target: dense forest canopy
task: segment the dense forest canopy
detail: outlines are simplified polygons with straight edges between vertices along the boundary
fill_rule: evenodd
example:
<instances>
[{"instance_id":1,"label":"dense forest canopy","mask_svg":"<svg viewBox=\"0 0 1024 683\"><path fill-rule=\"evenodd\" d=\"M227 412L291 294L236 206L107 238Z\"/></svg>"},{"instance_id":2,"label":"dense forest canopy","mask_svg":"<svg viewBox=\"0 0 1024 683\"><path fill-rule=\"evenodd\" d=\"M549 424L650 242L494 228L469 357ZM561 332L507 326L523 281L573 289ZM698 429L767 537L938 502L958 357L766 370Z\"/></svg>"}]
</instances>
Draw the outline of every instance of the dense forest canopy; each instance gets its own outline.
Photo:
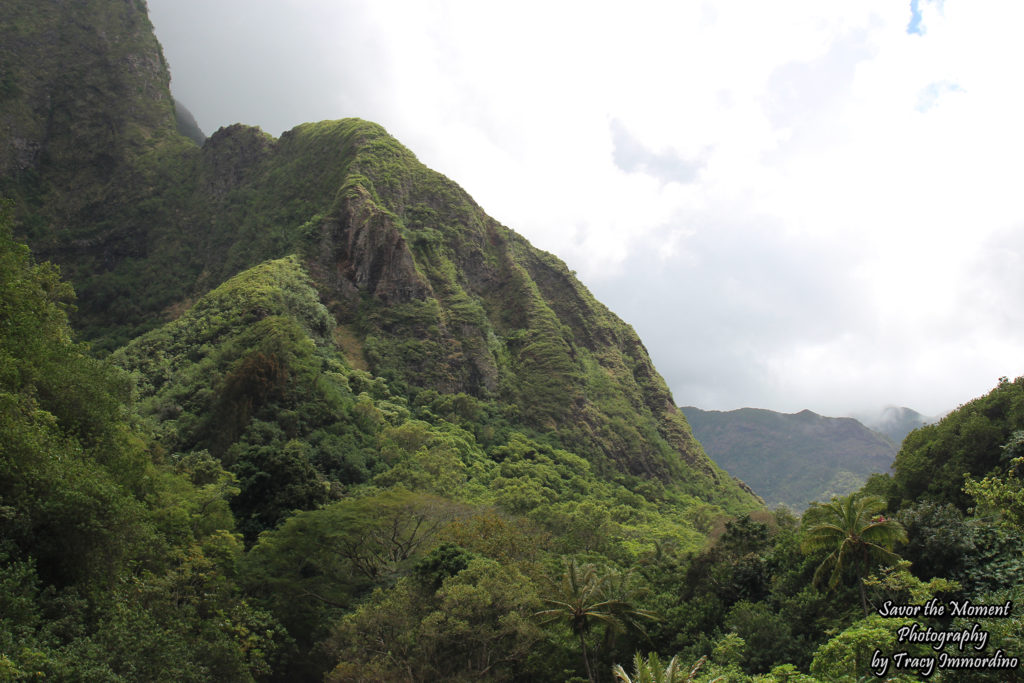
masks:
<instances>
[{"instance_id":1,"label":"dense forest canopy","mask_svg":"<svg viewBox=\"0 0 1024 683\"><path fill-rule=\"evenodd\" d=\"M0 88L0 120L12 132L0 153L0 189L6 197L0 229L0 680L179 681L691 680L860 681L885 662L887 680L918 680L931 656L990 658L987 670L934 664L933 681L1013 680L1020 669L1000 662L1023 653L1020 614L959 615L951 606L1019 604L1024 510L1018 469L1024 452L1024 378L1010 381L906 438L891 475L876 475L859 491L811 506L802 516L774 510L706 457L634 331L594 299L563 263L491 219L455 183L427 169L378 125L354 119L301 125L277 139L241 124L220 130L200 146L177 131L166 67L141 2L18 0L0 8L0 44L7 46ZM905 641L910 626L933 633L984 632L982 649ZM923 605L950 605L946 613L888 616L888 605Z\"/></svg>"}]
</instances>

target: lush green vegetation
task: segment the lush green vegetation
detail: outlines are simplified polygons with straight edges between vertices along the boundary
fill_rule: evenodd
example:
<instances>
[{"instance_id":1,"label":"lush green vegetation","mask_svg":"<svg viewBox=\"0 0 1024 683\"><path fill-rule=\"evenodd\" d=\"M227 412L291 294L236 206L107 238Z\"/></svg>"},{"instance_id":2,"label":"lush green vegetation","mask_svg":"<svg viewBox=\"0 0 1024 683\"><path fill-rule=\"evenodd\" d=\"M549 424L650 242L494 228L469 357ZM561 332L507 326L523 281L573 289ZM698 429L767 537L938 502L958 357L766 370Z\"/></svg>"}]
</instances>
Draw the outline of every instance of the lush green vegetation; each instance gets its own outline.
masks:
<instances>
[{"instance_id":1,"label":"lush green vegetation","mask_svg":"<svg viewBox=\"0 0 1024 683\"><path fill-rule=\"evenodd\" d=\"M1024 379L1010 382L906 439L892 476L873 476L862 489L796 515L765 506L707 458L632 329L598 303L563 264L487 217L457 185L428 169L378 126L356 119L303 125L277 139L243 125L220 130L200 148L175 132L165 68L139 2L36 3L19 0L1 8L4 45L32 39L38 53L62 23L74 23L56 55L42 55L38 71L24 58L0 77L0 107L16 130L0 170L0 189L19 200L0 227L0 680L169 681L697 680L856 681L870 676L873 654L935 652L927 643L901 643L899 629L912 622L945 632L977 625L991 636L985 651L1024 652L1020 616L975 618L953 615L883 616L885 603L920 605L933 598L996 605L1020 601ZM59 261L81 294L76 314L70 286L12 236L16 229L40 253ZM943 670L933 680L1009 680L1017 671ZM31 104L66 85L49 130ZM80 88L54 66L74 59L84 49ZM44 138L54 142L38 159L17 156ZM916 680L915 670L892 668L888 680ZM76 341L73 323L96 347Z\"/></svg>"},{"instance_id":2,"label":"lush green vegetation","mask_svg":"<svg viewBox=\"0 0 1024 683\"><path fill-rule=\"evenodd\" d=\"M71 293L52 267L36 264L6 230L3 240L3 443L1 675L14 681L38 672L51 678L121 680L514 680L610 680L614 664L619 675L673 675L665 680L853 680L866 674L872 651L897 652L897 628L909 621L879 616L883 602L922 604L933 596L992 605L1015 599L1021 563L1020 485L1016 470L1022 433L1012 431L994 456L940 437L928 441L968 463L987 457L995 467L967 483L967 494L896 497L906 456L902 452L893 478L875 477L866 487L897 503L859 494L811 509L802 522L785 511L732 515L658 479L603 478L591 463L518 422L495 401L425 389L398 396L386 380L356 367L298 257L269 261L226 282L174 321L137 339L104 362L73 341L66 319ZM959 435L954 426L990 404L1007 405L1006 423L1016 425L1019 382L1006 382L929 430ZM979 620L992 637L987 650L1021 651L1020 618ZM963 621L931 618L918 623L946 630ZM956 506L961 495L971 495L981 517ZM935 680L984 680L948 670ZM903 446L906 454L920 442L916 432Z\"/></svg>"},{"instance_id":3,"label":"lush green vegetation","mask_svg":"<svg viewBox=\"0 0 1024 683\"><path fill-rule=\"evenodd\" d=\"M226 501L233 489L230 475L214 460L196 455L177 459L165 458L127 408L128 378L109 364L92 358L83 345L72 342L66 319L72 292L53 267L33 263L27 248L12 241L7 220L0 228L0 450L0 680L18 680L43 677L66 680L243 680L269 673L275 653L287 640L269 612L249 603L234 580L243 548Z\"/></svg>"},{"instance_id":4,"label":"lush green vegetation","mask_svg":"<svg viewBox=\"0 0 1024 683\"><path fill-rule=\"evenodd\" d=\"M965 513L972 504L972 498L964 489L966 478L984 476L997 467L1005 468L1013 457L1019 457L1013 433L1024 428L1024 379L1011 380L1001 378L997 387L989 394L966 403L937 424L925 426L909 434L896 458L897 470L885 489L891 501L902 505L907 501L923 498L953 505Z\"/></svg>"}]
</instances>

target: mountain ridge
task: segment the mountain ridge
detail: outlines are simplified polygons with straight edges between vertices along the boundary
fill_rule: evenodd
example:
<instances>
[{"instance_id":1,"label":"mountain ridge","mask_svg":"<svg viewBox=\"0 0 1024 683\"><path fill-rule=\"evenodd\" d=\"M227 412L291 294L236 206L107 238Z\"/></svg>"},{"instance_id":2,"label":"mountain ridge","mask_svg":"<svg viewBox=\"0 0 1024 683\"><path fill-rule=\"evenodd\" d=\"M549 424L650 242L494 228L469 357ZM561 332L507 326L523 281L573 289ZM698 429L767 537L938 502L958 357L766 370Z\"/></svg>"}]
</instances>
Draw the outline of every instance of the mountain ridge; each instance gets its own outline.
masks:
<instances>
[{"instance_id":1,"label":"mountain ridge","mask_svg":"<svg viewBox=\"0 0 1024 683\"><path fill-rule=\"evenodd\" d=\"M853 418L835 418L825 417L806 409L792 414L781 413L764 409L746 408L729 411L706 411L688 405L681 409L708 453L720 466L747 483L771 505L782 505L801 511L813 500L828 500L834 495L845 495L859 488L873 472L887 473L898 449L887 436L871 430Z\"/></svg>"},{"instance_id":2,"label":"mountain ridge","mask_svg":"<svg viewBox=\"0 0 1024 683\"><path fill-rule=\"evenodd\" d=\"M30 179L41 192L35 203L22 201L18 225L40 256L60 263L80 294L76 323L102 350L112 350L177 316L199 298L234 275L268 260L300 252L326 306L371 372L386 379L396 391L462 393L515 408L517 422L548 434L565 447L586 452L601 471L673 481L698 495L713 489L743 507L757 500L706 457L633 329L597 302L558 258L540 251L490 217L455 183L425 167L379 125L357 119L301 124L277 138L240 123L217 130L200 148L177 132L165 63L141 3L112 11L107 3L93 0L76 6L46 5L47 13L19 4L13 12L44 33L69 21L114 36L135 30L141 37L126 44L137 52L99 42L107 70L127 74L100 79L101 91L113 98L141 65L153 65L158 96L141 86L135 94L153 105L134 106L129 95L109 112L102 101L86 98L74 113L86 122L108 121L117 130L147 131L114 159L111 175L69 179L43 165L6 174L2 189L17 189ZM90 202L69 201L61 183L90 188ZM8 109L24 108L29 96L14 96ZM40 79L57 77L43 69Z\"/></svg>"}]
</instances>

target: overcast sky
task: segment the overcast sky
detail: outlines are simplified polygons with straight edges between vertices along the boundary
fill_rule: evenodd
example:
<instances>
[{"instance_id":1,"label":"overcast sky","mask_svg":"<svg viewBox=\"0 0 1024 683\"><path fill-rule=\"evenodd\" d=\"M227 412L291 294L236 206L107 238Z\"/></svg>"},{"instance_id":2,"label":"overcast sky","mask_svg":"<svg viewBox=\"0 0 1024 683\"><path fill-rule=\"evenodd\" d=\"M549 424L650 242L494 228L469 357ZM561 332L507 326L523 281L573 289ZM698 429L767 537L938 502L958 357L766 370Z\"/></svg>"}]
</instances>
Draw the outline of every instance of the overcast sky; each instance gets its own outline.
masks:
<instances>
[{"instance_id":1,"label":"overcast sky","mask_svg":"<svg viewBox=\"0 0 1024 683\"><path fill-rule=\"evenodd\" d=\"M990 390L1001 376L1024 375L1024 90L1022 86L1024 3L959 0L623 2L410 2L327 0L149 0L150 14L172 71L172 88L208 134L235 121L259 126L276 136L302 122L355 116L379 122L427 164L458 182L494 217L565 260L597 297L638 330L678 404L713 409L752 407L842 415L899 404L937 415Z\"/></svg>"}]
</instances>

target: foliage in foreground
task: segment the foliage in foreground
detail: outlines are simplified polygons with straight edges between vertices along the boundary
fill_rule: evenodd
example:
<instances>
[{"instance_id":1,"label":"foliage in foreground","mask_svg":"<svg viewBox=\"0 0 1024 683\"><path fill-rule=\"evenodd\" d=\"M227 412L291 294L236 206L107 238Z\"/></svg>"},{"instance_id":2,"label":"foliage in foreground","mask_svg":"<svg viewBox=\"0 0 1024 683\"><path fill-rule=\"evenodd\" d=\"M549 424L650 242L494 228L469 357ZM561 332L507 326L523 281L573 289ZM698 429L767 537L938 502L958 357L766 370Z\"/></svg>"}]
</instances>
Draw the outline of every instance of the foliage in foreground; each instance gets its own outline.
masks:
<instances>
[{"instance_id":1,"label":"foliage in foreground","mask_svg":"<svg viewBox=\"0 0 1024 683\"><path fill-rule=\"evenodd\" d=\"M6 221L0 228L0 447L0 676L13 680L31 676L67 680L249 680L270 671L275 653L287 638L268 612L251 605L231 579L242 548L220 484L230 478L217 463L193 458L175 465L163 459L126 409L127 379L107 363L92 358L83 345L72 342L66 317L72 294L51 266L34 264L26 248L12 241Z\"/></svg>"}]
</instances>

